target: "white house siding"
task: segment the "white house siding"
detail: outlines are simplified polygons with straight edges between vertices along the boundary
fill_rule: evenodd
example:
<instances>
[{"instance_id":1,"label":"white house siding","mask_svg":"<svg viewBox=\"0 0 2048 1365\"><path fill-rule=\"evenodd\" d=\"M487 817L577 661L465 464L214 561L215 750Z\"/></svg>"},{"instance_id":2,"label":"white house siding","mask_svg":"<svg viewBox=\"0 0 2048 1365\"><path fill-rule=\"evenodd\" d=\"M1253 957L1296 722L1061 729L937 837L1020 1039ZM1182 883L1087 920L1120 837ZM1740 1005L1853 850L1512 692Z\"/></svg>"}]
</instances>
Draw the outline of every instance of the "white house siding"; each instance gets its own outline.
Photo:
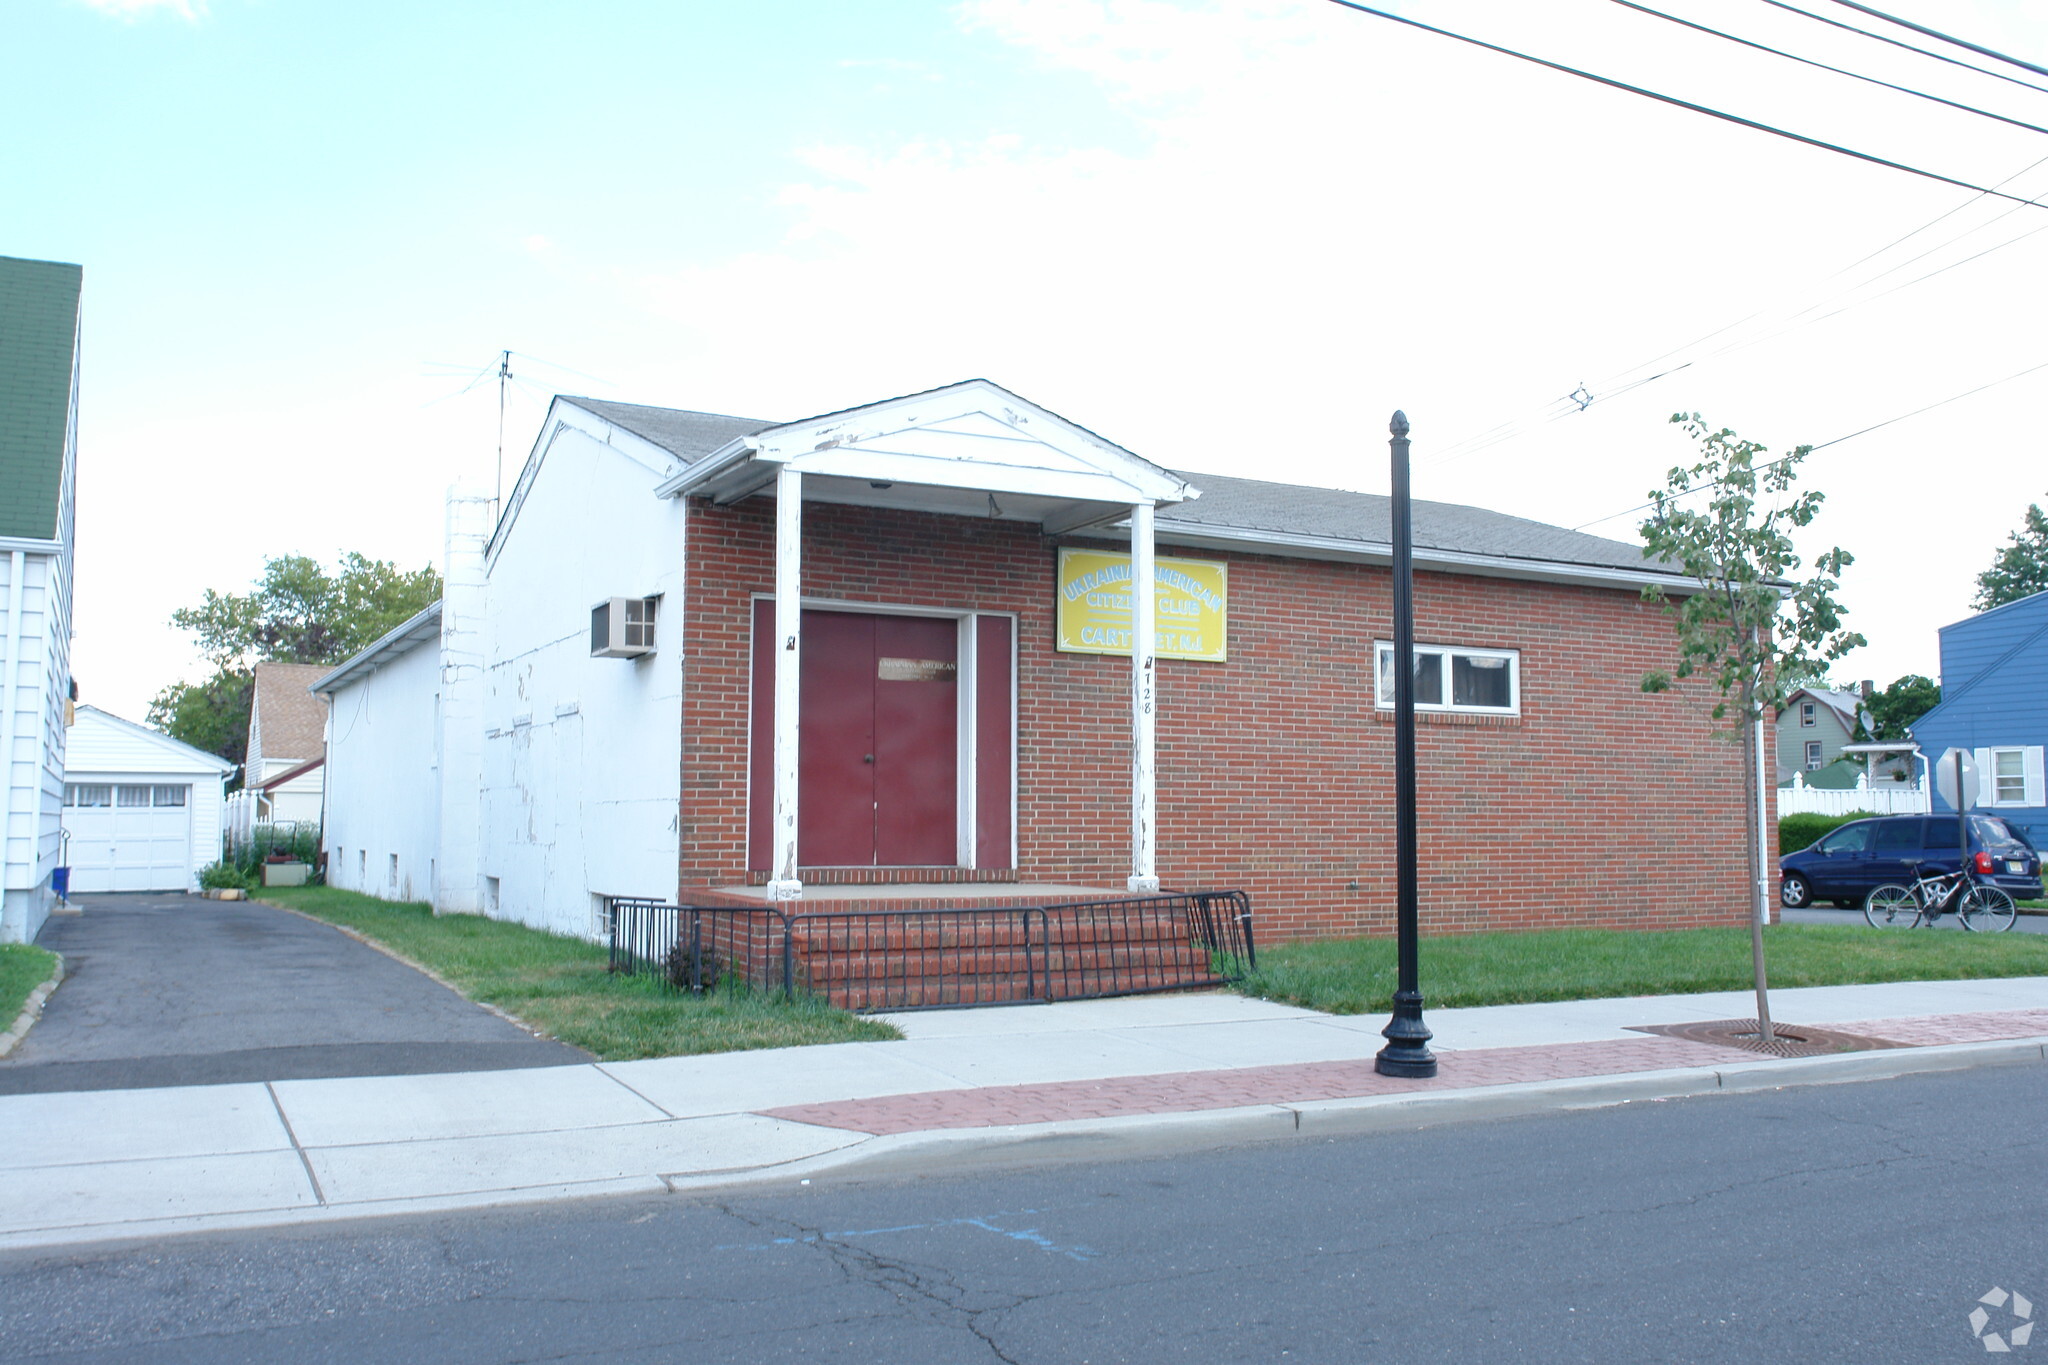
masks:
<instances>
[{"instance_id":1,"label":"white house siding","mask_svg":"<svg viewBox=\"0 0 2048 1365\"><path fill-rule=\"evenodd\" d=\"M260 819L270 823L294 822L317 826L322 820L324 768L314 769L266 792L267 806ZM273 759L264 761L262 773L248 785L256 786L300 766L304 760Z\"/></svg>"},{"instance_id":2,"label":"white house siding","mask_svg":"<svg viewBox=\"0 0 2048 1365\"><path fill-rule=\"evenodd\" d=\"M328 884L391 900L428 902L434 898L439 820L439 755L437 733L439 650L428 640L332 692L325 771L328 806L323 842L328 852Z\"/></svg>"},{"instance_id":3,"label":"white house siding","mask_svg":"<svg viewBox=\"0 0 2048 1365\"><path fill-rule=\"evenodd\" d=\"M49 877L58 863L66 733L64 721L69 681L70 617L69 480L67 476L60 512L65 543L44 549L0 549L0 688L0 757L4 757L4 829L0 829L0 942L28 942L40 931L53 901Z\"/></svg>"},{"instance_id":4,"label":"white house siding","mask_svg":"<svg viewBox=\"0 0 2048 1365\"><path fill-rule=\"evenodd\" d=\"M565 933L590 934L598 928L597 898L613 894L673 898L677 888L681 694L680 627L684 579L683 502L650 496L669 464L623 433L616 448L573 428L561 427L549 443L488 574L480 867L486 913ZM606 597L662 595L654 654L633 660L590 657L590 609Z\"/></svg>"},{"instance_id":5,"label":"white house siding","mask_svg":"<svg viewBox=\"0 0 2048 1365\"><path fill-rule=\"evenodd\" d=\"M220 856L225 803L224 786L232 764L89 706L80 708L68 740L64 781L75 786L183 786L189 788L185 807L154 810L149 817L160 825L166 818L176 822L185 842L185 856L174 876L159 877L148 887L103 885L105 869L87 867L88 845L80 836L85 827L105 818L89 810L66 808L65 825L74 832L70 849L73 891L121 889L196 890L199 871Z\"/></svg>"}]
</instances>

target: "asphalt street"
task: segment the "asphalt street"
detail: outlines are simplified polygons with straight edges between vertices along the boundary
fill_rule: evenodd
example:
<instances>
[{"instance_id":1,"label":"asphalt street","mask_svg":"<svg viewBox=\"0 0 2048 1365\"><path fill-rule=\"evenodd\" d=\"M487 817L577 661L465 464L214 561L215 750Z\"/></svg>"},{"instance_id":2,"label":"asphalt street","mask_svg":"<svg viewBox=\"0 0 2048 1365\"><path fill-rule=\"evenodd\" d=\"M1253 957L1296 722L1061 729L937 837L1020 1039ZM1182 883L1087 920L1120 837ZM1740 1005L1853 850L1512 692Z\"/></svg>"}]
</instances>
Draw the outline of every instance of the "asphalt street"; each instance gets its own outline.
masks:
<instances>
[{"instance_id":1,"label":"asphalt street","mask_svg":"<svg viewBox=\"0 0 2048 1365\"><path fill-rule=\"evenodd\" d=\"M1083 1157L748 1189L723 1195L649 1196L0 1255L0 1359L128 1362L893 1361L925 1362L1442 1361L1932 1362L1983 1358L1983 1332L2011 1333L2048 1301L2048 1242L2040 1195L2048 1066L2037 1064L1661 1102L1378 1134L1096 1162Z\"/></svg>"},{"instance_id":2,"label":"asphalt street","mask_svg":"<svg viewBox=\"0 0 2048 1365\"><path fill-rule=\"evenodd\" d=\"M582 1050L534 1036L422 974L331 927L271 906L176 895L132 894L79 897L82 915L51 917L36 942L64 956L67 976L22 1044L0 1062L0 1094L220 1084L322 1077L452 1072L572 1064L591 1060Z\"/></svg>"}]
</instances>

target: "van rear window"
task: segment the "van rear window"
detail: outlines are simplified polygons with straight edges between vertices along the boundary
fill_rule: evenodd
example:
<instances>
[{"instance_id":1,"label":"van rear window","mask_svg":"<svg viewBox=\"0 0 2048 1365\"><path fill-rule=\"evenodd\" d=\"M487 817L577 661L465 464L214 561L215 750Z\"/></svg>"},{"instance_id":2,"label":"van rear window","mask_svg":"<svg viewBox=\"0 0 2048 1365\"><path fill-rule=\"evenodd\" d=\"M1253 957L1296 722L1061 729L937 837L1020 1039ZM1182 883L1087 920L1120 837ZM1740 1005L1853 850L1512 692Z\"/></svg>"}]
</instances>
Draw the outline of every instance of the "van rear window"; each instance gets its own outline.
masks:
<instances>
[{"instance_id":1,"label":"van rear window","mask_svg":"<svg viewBox=\"0 0 2048 1365\"><path fill-rule=\"evenodd\" d=\"M1946 849L1953 850L1959 848L1958 828L1957 822L1953 817L1928 819L1925 847L1929 849Z\"/></svg>"}]
</instances>

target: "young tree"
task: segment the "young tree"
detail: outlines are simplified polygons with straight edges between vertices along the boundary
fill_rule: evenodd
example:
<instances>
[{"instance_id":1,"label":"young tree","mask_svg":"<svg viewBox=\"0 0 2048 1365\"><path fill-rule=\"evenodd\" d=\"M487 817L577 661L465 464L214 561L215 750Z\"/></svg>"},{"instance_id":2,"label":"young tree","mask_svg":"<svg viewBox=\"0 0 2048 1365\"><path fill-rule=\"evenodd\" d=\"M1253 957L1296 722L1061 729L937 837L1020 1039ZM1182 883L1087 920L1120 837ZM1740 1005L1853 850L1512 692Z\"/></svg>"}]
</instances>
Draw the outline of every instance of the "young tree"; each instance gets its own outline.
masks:
<instances>
[{"instance_id":1,"label":"young tree","mask_svg":"<svg viewBox=\"0 0 2048 1365\"><path fill-rule=\"evenodd\" d=\"M1978 592L1971 605L1975 611L1986 611L2043 591L2048 591L2048 520L2039 504L2029 504L2024 516L2022 529L2011 533L2008 545L2000 550L1991 567L1977 577Z\"/></svg>"},{"instance_id":2,"label":"young tree","mask_svg":"<svg viewBox=\"0 0 2048 1365\"><path fill-rule=\"evenodd\" d=\"M252 666L258 662L339 663L432 603L441 595L441 578L430 565L411 571L352 552L343 556L332 574L310 556L288 555L267 559L261 576L248 594L220 593L208 588L200 605L175 611L172 624L193 634L214 671L204 682L169 684L151 703L148 722L169 735L240 764L246 759L246 740L253 693Z\"/></svg>"},{"instance_id":3,"label":"young tree","mask_svg":"<svg viewBox=\"0 0 2048 1365\"><path fill-rule=\"evenodd\" d=\"M1940 702L1941 689L1938 683L1922 675L1904 675L1864 701L1864 710L1871 722L1867 726L1859 719L1857 739L1867 741L1903 741L1910 726Z\"/></svg>"},{"instance_id":4,"label":"young tree","mask_svg":"<svg viewBox=\"0 0 2048 1365\"><path fill-rule=\"evenodd\" d=\"M1853 558L1837 546L1817 557L1811 577L1793 580L1802 565L1790 533L1811 524L1825 496L1814 489L1792 496L1797 466L1811 450L1804 445L1775 460L1758 463L1766 447L1709 427L1697 413L1672 416L1700 448L1697 463L1670 469L1664 488L1651 492L1652 514L1640 527L1649 554L1681 570L1699 589L1673 600L1655 586L1644 589L1644 599L1663 603L1674 620L1680 645L1676 677L1705 676L1721 695L1711 714L1743 745L1746 784L1744 814L1753 897L1752 950L1759 1025L1766 1038L1772 1035L1762 937L1768 882L1758 805L1763 777L1759 760L1762 720L1783 703L1800 678L1818 677L1828 664L1866 641L1842 627L1843 609L1835 598L1841 572ZM1669 688L1672 676L1658 671L1642 679L1645 692ZM1687 505L1693 494L1705 494L1704 505Z\"/></svg>"}]
</instances>

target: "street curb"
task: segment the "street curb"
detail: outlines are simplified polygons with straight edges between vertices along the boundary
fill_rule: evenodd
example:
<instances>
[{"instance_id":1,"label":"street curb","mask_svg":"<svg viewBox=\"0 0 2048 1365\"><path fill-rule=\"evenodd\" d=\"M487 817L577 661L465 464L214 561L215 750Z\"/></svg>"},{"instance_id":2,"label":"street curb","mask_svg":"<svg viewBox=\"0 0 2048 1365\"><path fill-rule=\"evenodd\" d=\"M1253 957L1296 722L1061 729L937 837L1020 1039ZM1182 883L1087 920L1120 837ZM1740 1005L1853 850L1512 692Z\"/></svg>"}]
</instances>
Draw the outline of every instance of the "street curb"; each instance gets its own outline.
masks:
<instances>
[{"instance_id":1,"label":"street curb","mask_svg":"<svg viewBox=\"0 0 2048 1365\"><path fill-rule=\"evenodd\" d=\"M26 999L22 1009L10 1028L0 1036L0 1058L6 1057L22 1040L40 1017L44 1003L65 977L64 962L61 954L51 953L55 960L50 977L33 989Z\"/></svg>"},{"instance_id":2,"label":"street curb","mask_svg":"<svg viewBox=\"0 0 2048 1365\"><path fill-rule=\"evenodd\" d=\"M862 1179L925 1175L940 1169L1127 1159L1236 1145L1334 1137L1691 1097L1864 1081L2048 1060L2048 1035L2029 1038L1750 1062L1438 1091L991 1127L935 1130L871 1137L834 1128L849 1144L827 1152L782 1163L701 1173L647 1173L452 1194L24 1229L0 1234L0 1252L129 1240L205 1231L228 1231L545 1204L591 1198L799 1185L823 1177Z\"/></svg>"},{"instance_id":3,"label":"street curb","mask_svg":"<svg viewBox=\"0 0 2048 1365\"><path fill-rule=\"evenodd\" d=\"M663 1177L677 1192L689 1192L825 1175L865 1177L927 1172L937 1163L986 1164L1135 1157L1194 1146L1223 1146L1306 1137L1317 1139L1653 1101L1895 1078L1901 1076L2048 1060L2048 1036L1791 1059L1764 1059L1717 1068L1689 1068L1478 1087L1461 1090L1269 1104L1163 1114L1138 1114L1033 1124L950 1129L888 1135L770 1169Z\"/></svg>"}]
</instances>

